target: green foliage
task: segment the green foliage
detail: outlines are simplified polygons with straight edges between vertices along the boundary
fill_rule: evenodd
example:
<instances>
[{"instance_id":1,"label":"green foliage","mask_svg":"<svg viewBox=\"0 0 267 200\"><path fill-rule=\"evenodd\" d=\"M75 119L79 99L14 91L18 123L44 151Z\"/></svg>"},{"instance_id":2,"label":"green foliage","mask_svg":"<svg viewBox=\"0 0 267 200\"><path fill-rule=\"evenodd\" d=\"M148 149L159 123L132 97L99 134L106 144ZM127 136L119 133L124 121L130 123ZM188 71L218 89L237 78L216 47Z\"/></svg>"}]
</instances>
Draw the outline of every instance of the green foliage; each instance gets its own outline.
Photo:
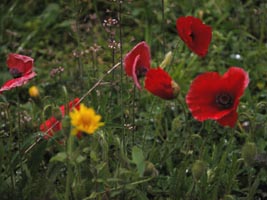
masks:
<instances>
[{"instance_id":1,"label":"green foliage","mask_svg":"<svg viewBox=\"0 0 267 200\"><path fill-rule=\"evenodd\" d=\"M234 0L126 1L109 1L103 0L81 1L5 1L0 2L0 85L11 78L6 68L6 57L11 51L33 57L35 61L35 70L38 76L22 87L0 94L0 189L1 199L137 199L143 200L152 199L158 200L173 199L197 200L216 199L264 199L267 195L267 141L267 25L267 2L258 0ZM208 71L224 72L231 66L239 66L248 71L250 79L249 87L242 98L238 109L239 119L235 129L222 127L212 121L199 122L193 119L184 100L192 80L196 75ZM150 94L144 90L138 91L133 85L133 80L125 75L123 66L118 67L109 73L106 72L117 63L123 62L123 57L134 45L144 39L151 47L152 67L160 66L167 52L172 51L171 61L164 68L180 86L181 92L177 100L165 101ZM44 140L39 129L41 123L50 117L62 118L59 106L64 105L76 97L81 97L102 78L105 77L83 98L83 103L93 108L101 115L105 125L92 135L83 135L80 139L70 136L71 128L68 116L62 119L63 130L59 131L49 140ZM175 26L177 17L192 15L200 18L213 29L213 39L206 58L199 58L191 53L177 35ZM28 88L35 84L40 90L40 99L34 99L28 95ZM118 24L107 26L102 23L110 18L118 20ZM162 13L162 2L164 2L164 13Z\"/></svg>"}]
</instances>

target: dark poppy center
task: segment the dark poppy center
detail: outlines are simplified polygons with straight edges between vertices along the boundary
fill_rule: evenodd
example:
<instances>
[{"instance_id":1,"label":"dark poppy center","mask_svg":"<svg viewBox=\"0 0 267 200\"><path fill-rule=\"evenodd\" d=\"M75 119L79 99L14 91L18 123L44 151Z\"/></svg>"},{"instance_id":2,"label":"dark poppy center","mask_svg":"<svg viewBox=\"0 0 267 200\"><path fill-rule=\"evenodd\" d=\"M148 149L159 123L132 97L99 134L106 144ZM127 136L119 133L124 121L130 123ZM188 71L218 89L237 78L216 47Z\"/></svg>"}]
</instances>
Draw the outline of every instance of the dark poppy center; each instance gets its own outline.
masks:
<instances>
[{"instance_id":1,"label":"dark poppy center","mask_svg":"<svg viewBox=\"0 0 267 200\"><path fill-rule=\"evenodd\" d=\"M226 93L221 93L217 95L216 98L216 103L220 108L224 108L225 109L230 108L233 104L233 98L230 94Z\"/></svg>"},{"instance_id":2,"label":"dark poppy center","mask_svg":"<svg viewBox=\"0 0 267 200\"><path fill-rule=\"evenodd\" d=\"M135 74L137 74L137 78L140 78L145 76L148 70L146 67L140 67L137 69L137 73Z\"/></svg>"},{"instance_id":3,"label":"dark poppy center","mask_svg":"<svg viewBox=\"0 0 267 200\"><path fill-rule=\"evenodd\" d=\"M192 31L189 35L192 39L193 41L195 38L195 36L193 32Z\"/></svg>"},{"instance_id":4,"label":"dark poppy center","mask_svg":"<svg viewBox=\"0 0 267 200\"><path fill-rule=\"evenodd\" d=\"M19 70L15 68L11 68L10 70L9 68L9 71L13 78L18 78L22 76L22 74Z\"/></svg>"}]
</instances>

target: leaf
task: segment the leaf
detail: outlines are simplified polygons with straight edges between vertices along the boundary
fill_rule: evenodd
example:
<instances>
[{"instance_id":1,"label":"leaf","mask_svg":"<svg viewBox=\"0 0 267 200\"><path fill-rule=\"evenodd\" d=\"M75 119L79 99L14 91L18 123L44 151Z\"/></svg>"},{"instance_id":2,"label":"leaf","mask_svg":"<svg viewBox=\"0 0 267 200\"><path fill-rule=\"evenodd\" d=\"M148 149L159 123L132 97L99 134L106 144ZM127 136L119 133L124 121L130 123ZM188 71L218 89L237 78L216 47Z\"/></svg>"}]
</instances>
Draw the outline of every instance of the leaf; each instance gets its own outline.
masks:
<instances>
[{"instance_id":1,"label":"leaf","mask_svg":"<svg viewBox=\"0 0 267 200\"><path fill-rule=\"evenodd\" d=\"M86 160L86 156L78 155L78 158L77 156L76 161L78 164L81 163Z\"/></svg>"},{"instance_id":2,"label":"leaf","mask_svg":"<svg viewBox=\"0 0 267 200\"><path fill-rule=\"evenodd\" d=\"M132 156L133 162L137 165L137 169L140 176L142 176L145 169L145 161L144 157L143 152L141 149L136 146L134 146L132 150Z\"/></svg>"},{"instance_id":3,"label":"leaf","mask_svg":"<svg viewBox=\"0 0 267 200\"><path fill-rule=\"evenodd\" d=\"M67 158L67 154L64 152L60 152L58 153L50 159L50 162L65 162L66 158Z\"/></svg>"}]
</instances>

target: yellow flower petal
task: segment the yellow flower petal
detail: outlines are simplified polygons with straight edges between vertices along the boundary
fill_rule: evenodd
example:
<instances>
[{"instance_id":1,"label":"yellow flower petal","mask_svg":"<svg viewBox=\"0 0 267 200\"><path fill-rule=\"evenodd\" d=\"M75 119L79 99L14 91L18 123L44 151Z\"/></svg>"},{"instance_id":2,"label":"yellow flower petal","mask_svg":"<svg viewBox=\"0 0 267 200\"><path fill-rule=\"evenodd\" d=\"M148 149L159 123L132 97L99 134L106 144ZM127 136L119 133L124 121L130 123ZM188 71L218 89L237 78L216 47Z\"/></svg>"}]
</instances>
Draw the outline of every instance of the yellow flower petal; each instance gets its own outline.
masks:
<instances>
[{"instance_id":1,"label":"yellow flower petal","mask_svg":"<svg viewBox=\"0 0 267 200\"><path fill-rule=\"evenodd\" d=\"M75 135L80 131L81 131L88 134L92 134L100 127L104 125L104 123L100 121L102 117L100 115L96 114L94 109L92 108L87 108L84 104L80 104L80 106L79 110L75 109L72 110L69 114L71 121L72 126L75 127L72 131L72 134L76 134Z\"/></svg>"}]
</instances>

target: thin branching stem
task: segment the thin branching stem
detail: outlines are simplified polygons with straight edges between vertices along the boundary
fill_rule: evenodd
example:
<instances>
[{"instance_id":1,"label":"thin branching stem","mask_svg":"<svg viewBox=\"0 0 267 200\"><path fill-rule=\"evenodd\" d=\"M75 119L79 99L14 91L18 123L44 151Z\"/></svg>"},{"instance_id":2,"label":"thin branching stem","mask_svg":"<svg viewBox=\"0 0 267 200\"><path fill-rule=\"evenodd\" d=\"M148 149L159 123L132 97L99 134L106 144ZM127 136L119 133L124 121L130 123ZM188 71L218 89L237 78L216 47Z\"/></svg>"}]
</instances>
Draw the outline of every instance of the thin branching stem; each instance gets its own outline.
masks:
<instances>
[{"instance_id":1,"label":"thin branching stem","mask_svg":"<svg viewBox=\"0 0 267 200\"><path fill-rule=\"evenodd\" d=\"M96 87L98 87L105 77L108 75L119 66L120 66L120 63L118 63L115 65L106 72L92 87L84 94L74 106L74 107L82 102ZM43 139L43 136L39 136L41 137L37 138L35 142L27 148L24 152L26 154L36 145ZM61 123L58 121L56 122L49 128L45 131L43 135L45 135L49 136L48 132L52 130L58 123Z\"/></svg>"}]
</instances>

